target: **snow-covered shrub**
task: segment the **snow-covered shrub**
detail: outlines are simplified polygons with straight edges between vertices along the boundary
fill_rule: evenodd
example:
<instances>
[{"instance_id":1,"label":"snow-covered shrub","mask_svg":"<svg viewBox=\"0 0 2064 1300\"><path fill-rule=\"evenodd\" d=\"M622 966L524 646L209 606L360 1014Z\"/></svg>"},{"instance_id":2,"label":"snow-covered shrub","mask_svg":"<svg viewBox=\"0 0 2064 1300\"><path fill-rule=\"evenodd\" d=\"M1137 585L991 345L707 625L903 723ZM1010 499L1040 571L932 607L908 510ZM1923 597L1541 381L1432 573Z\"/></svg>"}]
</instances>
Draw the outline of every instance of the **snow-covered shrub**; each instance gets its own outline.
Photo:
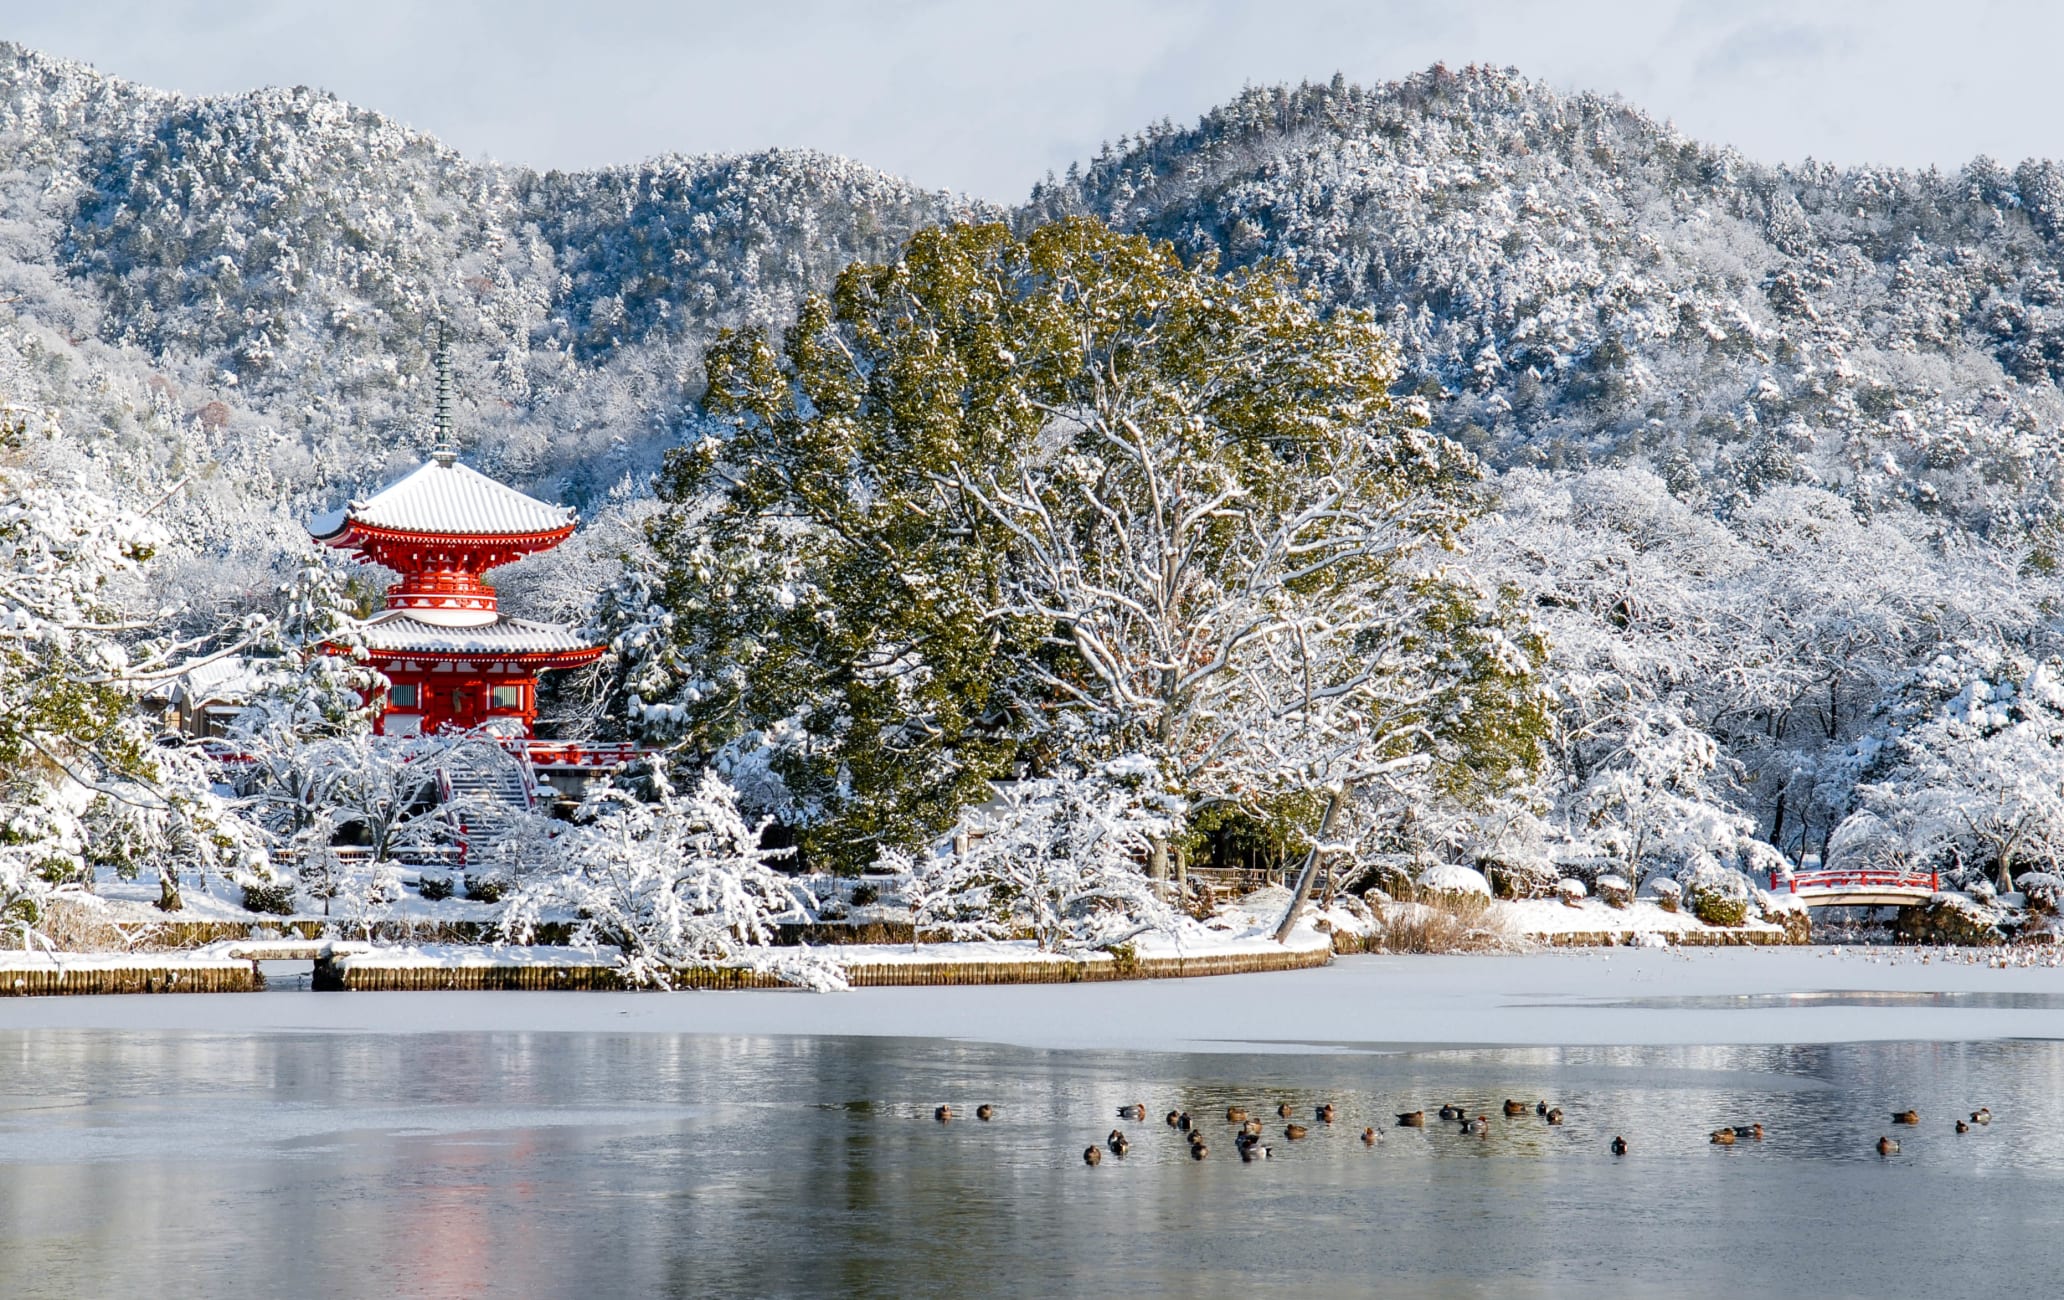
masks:
<instances>
[{"instance_id":1,"label":"snow-covered shrub","mask_svg":"<svg viewBox=\"0 0 2064 1300\"><path fill-rule=\"evenodd\" d=\"M417 888L418 895L425 901L441 901L453 897L457 887L451 876L425 872L418 877Z\"/></svg>"},{"instance_id":2,"label":"snow-covered shrub","mask_svg":"<svg viewBox=\"0 0 2064 1300\"><path fill-rule=\"evenodd\" d=\"M1984 897L1988 900L1996 895L1997 889L1983 868L1975 865L1959 863L1940 870L1939 879L1941 887L1947 891L1964 893L1976 897L1982 889Z\"/></svg>"},{"instance_id":3,"label":"snow-covered shrub","mask_svg":"<svg viewBox=\"0 0 2064 1300\"><path fill-rule=\"evenodd\" d=\"M1587 893L1584 883L1574 878L1563 878L1556 883L1556 894L1567 907L1579 907Z\"/></svg>"},{"instance_id":4,"label":"snow-covered shrub","mask_svg":"<svg viewBox=\"0 0 2064 1300\"><path fill-rule=\"evenodd\" d=\"M464 897L470 901L492 904L501 902L510 890L511 882L505 877L497 873L467 872L463 878Z\"/></svg>"},{"instance_id":5,"label":"snow-covered shrub","mask_svg":"<svg viewBox=\"0 0 2064 1300\"><path fill-rule=\"evenodd\" d=\"M1772 894L1758 891L1757 899L1761 918L1784 929L1788 943L1803 944L1811 943L1812 933L1811 914L1803 901L1790 894Z\"/></svg>"},{"instance_id":6,"label":"snow-covered shrub","mask_svg":"<svg viewBox=\"0 0 2064 1300\"><path fill-rule=\"evenodd\" d=\"M1972 880L1964 890L1973 900L1983 905L1991 905L1997 899L1997 890L1990 880L1986 879L1981 875L1978 879Z\"/></svg>"},{"instance_id":7,"label":"snow-covered shrub","mask_svg":"<svg viewBox=\"0 0 2064 1300\"><path fill-rule=\"evenodd\" d=\"M632 982L666 988L681 966L734 965L821 990L845 987L840 970L808 948L772 946L776 921L802 917L813 903L771 865L785 852L761 847L762 827L750 826L738 813L734 791L715 773L705 773L690 796L677 796L662 776L653 782L655 798L648 802L611 786L595 792L577 809L574 826L556 842L559 871L517 887L501 908L500 931L517 942L529 942L543 921L575 917L574 942L616 945Z\"/></svg>"},{"instance_id":8,"label":"snow-covered shrub","mask_svg":"<svg viewBox=\"0 0 2064 1300\"><path fill-rule=\"evenodd\" d=\"M1731 928L1741 927L1748 919L1752 898L1750 882L1740 872L1714 865L1692 868L1677 882L1683 886L1684 899L1691 912L1707 924Z\"/></svg>"},{"instance_id":9,"label":"snow-covered shrub","mask_svg":"<svg viewBox=\"0 0 2064 1300\"><path fill-rule=\"evenodd\" d=\"M1606 874L1598 877L1596 883L1596 895L1608 905L1617 908L1626 908L1631 904L1633 897L1633 889L1626 879L1617 875Z\"/></svg>"},{"instance_id":10,"label":"snow-covered shrub","mask_svg":"<svg viewBox=\"0 0 2064 1300\"><path fill-rule=\"evenodd\" d=\"M1466 900L1489 900L1492 895L1491 886L1482 873L1469 867L1451 863L1436 863L1421 869L1414 884L1422 901L1452 904Z\"/></svg>"},{"instance_id":11,"label":"snow-covered shrub","mask_svg":"<svg viewBox=\"0 0 2064 1300\"><path fill-rule=\"evenodd\" d=\"M277 880L269 881L253 878L241 886L242 905L247 911L275 915L291 915L294 910L296 891L293 881Z\"/></svg>"},{"instance_id":12,"label":"snow-covered shrub","mask_svg":"<svg viewBox=\"0 0 2064 1300\"><path fill-rule=\"evenodd\" d=\"M1684 889L1675 879L1668 877L1653 877L1643 882L1637 896L1653 899L1657 906L1667 912L1678 912Z\"/></svg>"},{"instance_id":13,"label":"snow-covered shrub","mask_svg":"<svg viewBox=\"0 0 2064 1300\"><path fill-rule=\"evenodd\" d=\"M1902 909L1897 922L1899 933L1917 942L1955 946L1988 946L2002 942L2007 937L2009 914L2001 909L1959 894L1937 893L1921 906Z\"/></svg>"},{"instance_id":14,"label":"snow-covered shrub","mask_svg":"<svg viewBox=\"0 0 2064 1300\"><path fill-rule=\"evenodd\" d=\"M1498 898L1517 900L1543 898L1554 894L1560 874L1557 865L1544 859L1516 857L1493 859L1485 858L1477 860L1477 869L1487 880L1493 894Z\"/></svg>"},{"instance_id":15,"label":"snow-covered shrub","mask_svg":"<svg viewBox=\"0 0 2064 1300\"><path fill-rule=\"evenodd\" d=\"M916 932L967 938L998 938L1029 932L1043 951L1075 951L1120 945L1148 931L1173 931L1179 919L1140 869L1156 840L1165 840L1175 825L1150 788L1143 789L1123 770L1024 780L999 789L996 802L969 815L964 850L910 862L909 898Z\"/></svg>"},{"instance_id":16,"label":"snow-covered shrub","mask_svg":"<svg viewBox=\"0 0 2064 1300\"><path fill-rule=\"evenodd\" d=\"M2052 915L2059 914L2060 904L2064 904L2064 877L2048 872L2025 872L2015 879L2016 887L2026 900L2026 906L2031 911Z\"/></svg>"}]
</instances>

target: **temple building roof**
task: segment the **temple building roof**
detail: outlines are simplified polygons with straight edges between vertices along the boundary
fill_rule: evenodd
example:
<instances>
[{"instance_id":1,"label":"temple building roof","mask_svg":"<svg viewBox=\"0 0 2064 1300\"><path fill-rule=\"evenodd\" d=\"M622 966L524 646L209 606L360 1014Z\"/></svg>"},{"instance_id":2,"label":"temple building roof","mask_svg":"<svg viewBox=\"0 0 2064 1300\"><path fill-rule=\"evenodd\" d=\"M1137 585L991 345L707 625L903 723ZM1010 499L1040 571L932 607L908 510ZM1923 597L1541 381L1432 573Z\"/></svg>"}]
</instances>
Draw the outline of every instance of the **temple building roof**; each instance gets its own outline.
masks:
<instances>
[{"instance_id":1,"label":"temple building roof","mask_svg":"<svg viewBox=\"0 0 2064 1300\"><path fill-rule=\"evenodd\" d=\"M366 648L386 654L456 655L460 656L565 654L576 653L601 654L601 648L589 644L564 626L505 617L477 626L454 626L429 622L397 609L377 614L358 625Z\"/></svg>"},{"instance_id":2,"label":"temple building roof","mask_svg":"<svg viewBox=\"0 0 2064 1300\"><path fill-rule=\"evenodd\" d=\"M309 530L316 540L342 543L351 523L405 533L469 536L525 536L563 531L573 526L573 510L545 503L500 483L462 463L433 458L367 499L351 501L344 509L326 513L309 522Z\"/></svg>"}]
</instances>

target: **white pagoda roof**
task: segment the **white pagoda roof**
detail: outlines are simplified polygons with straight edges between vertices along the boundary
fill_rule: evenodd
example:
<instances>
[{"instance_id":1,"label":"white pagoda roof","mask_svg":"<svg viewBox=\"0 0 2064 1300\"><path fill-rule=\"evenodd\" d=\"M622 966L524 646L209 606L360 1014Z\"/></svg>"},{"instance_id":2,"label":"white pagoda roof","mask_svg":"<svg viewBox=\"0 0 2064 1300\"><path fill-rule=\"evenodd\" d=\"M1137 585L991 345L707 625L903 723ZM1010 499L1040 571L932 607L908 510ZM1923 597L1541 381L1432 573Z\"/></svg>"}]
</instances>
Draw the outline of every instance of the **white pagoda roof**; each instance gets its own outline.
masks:
<instances>
[{"instance_id":1,"label":"white pagoda roof","mask_svg":"<svg viewBox=\"0 0 2064 1300\"><path fill-rule=\"evenodd\" d=\"M398 531L479 536L536 534L561 530L574 521L574 511L532 498L454 460L446 463L435 457L367 499L351 501L345 509L329 512L309 522L309 532L320 541L336 537L352 522Z\"/></svg>"},{"instance_id":2,"label":"white pagoda roof","mask_svg":"<svg viewBox=\"0 0 2064 1300\"><path fill-rule=\"evenodd\" d=\"M366 648L389 653L419 653L427 657L442 655L518 655L583 651L595 648L564 626L505 617L475 626L454 626L422 620L406 610L388 610L361 622L359 628Z\"/></svg>"}]
</instances>

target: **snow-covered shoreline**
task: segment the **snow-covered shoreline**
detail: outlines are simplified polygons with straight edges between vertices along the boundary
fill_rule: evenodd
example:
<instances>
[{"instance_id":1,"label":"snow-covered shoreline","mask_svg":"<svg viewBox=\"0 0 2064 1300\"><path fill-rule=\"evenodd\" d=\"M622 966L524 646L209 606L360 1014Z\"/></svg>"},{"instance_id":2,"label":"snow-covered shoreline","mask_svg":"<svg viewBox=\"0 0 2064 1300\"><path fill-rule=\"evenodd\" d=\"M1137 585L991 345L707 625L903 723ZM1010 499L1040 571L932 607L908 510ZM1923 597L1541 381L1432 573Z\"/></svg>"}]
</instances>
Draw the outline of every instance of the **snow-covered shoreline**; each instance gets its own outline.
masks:
<instances>
[{"instance_id":1,"label":"snow-covered shoreline","mask_svg":"<svg viewBox=\"0 0 2064 1300\"><path fill-rule=\"evenodd\" d=\"M1341 1052L1516 1046L1715 1044L2052 1038L2064 1031L2064 966L1994 967L1994 952L1820 948L1555 951L1513 955L1343 957L1320 969L1205 979L1010 986L863 988L835 996L608 993L266 994L233 998L192 996L0 998L0 1029L414 1034L428 1032L640 1032L739 1035L847 1035L959 1039L1063 1050Z\"/></svg>"}]
</instances>

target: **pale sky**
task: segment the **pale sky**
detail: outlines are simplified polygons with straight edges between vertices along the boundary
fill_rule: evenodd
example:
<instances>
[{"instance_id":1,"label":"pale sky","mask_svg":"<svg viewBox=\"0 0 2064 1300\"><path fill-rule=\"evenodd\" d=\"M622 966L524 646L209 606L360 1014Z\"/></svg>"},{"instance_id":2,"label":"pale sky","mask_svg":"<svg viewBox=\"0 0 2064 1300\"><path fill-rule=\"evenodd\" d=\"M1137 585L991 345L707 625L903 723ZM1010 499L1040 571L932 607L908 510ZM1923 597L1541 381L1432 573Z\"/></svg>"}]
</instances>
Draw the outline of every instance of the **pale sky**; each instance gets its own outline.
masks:
<instances>
[{"instance_id":1,"label":"pale sky","mask_svg":"<svg viewBox=\"0 0 2064 1300\"><path fill-rule=\"evenodd\" d=\"M0 0L0 36L159 88L212 95L272 84L318 86L436 135L465 154L542 167L585 168L666 153L734 152L789 145L843 154L926 185L1016 202L1044 172L1093 155L1100 143L1165 116L1184 123L1251 84L1345 76L1366 83L1395 78L1437 62L1509 65L1560 88L1614 91L1705 141L1732 144L1759 160L1959 166L1981 152L2010 164L2026 156L2064 157L2064 3L2048 0L1360 0L1024 0L1009 4L951 0L617 0Z\"/></svg>"}]
</instances>

